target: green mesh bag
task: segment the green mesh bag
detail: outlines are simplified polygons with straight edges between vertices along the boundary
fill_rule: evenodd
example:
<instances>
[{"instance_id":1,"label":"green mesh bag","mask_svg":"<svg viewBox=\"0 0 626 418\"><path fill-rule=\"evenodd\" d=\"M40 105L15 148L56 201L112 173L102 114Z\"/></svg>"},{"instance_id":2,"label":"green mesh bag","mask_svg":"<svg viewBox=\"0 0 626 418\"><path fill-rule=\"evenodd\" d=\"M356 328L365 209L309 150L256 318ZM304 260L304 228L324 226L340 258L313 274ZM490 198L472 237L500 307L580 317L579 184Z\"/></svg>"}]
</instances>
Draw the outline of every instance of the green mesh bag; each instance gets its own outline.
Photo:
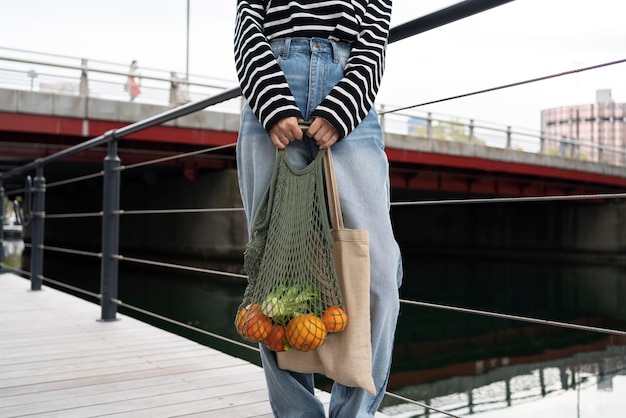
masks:
<instances>
[{"instance_id":1,"label":"green mesh bag","mask_svg":"<svg viewBox=\"0 0 626 418\"><path fill-rule=\"evenodd\" d=\"M319 152L314 161L302 170L297 170L290 164L285 150L278 150L271 182L261 202L254 219L251 239L244 253L244 266L248 275L248 283L235 320L238 333L247 340L263 342L275 352L293 348L303 351L313 350L323 344L328 335L343 330L347 324L347 317L332 257L332 244L323 181L323 150Z\"/></svg>"}]
</instances>

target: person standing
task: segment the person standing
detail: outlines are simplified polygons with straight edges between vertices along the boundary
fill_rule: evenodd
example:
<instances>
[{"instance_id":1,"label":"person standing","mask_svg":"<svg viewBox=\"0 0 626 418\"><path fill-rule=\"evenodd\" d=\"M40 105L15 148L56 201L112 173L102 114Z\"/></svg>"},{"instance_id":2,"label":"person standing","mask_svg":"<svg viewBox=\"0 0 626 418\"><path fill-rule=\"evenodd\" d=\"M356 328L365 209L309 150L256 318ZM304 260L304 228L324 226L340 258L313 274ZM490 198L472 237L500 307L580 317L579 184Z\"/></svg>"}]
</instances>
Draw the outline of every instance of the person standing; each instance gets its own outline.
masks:
<instances>
[{"instance_id":1,"label":"person standing","mask_svg":"<svg viewBox=\"0 0 626 418\"><path fill-rule=\"evenodd\" d=\"M390 217L390 196L389 165L384 149L382 131L373 104L382 80L392 7L392 0L238 0L234 38L234 59L242 92L246 102L242 109L239 136L236 151L240 190L250 234L255 213L271 179L276 150L288 147L288 158L295 169L302 169L311 162L319 150L332 147L333 157L345 228L368 229L370 238L371 278L370 296L373 372L377 393L372 395L360 388L346 387L335 382L332 388L329 412L331 418L354 418L373 417L383 398L389 376L395 331L399 309L399 289L402 279L401 254L393 232ZM314 376L278 369L274 353L261 343L261 356L273 412L277 418L320 418L325 416L323 404L314 396ZM311 122L305 136L298 124L302 120Z\"/></svg>"},{"instance_id":2,"label":"person standing","mask_svg":"<svg viewBox=\"0 0 626 418\"><path fill-rule=\"evenodd\" d=\"M138 64L136 60L133 60L130 66L127 80L125 84L125 90L129 93L130 97L130 101L132 101L141 94L141 80L140 76L138 72Z\"/></svg>"}]
</instances>

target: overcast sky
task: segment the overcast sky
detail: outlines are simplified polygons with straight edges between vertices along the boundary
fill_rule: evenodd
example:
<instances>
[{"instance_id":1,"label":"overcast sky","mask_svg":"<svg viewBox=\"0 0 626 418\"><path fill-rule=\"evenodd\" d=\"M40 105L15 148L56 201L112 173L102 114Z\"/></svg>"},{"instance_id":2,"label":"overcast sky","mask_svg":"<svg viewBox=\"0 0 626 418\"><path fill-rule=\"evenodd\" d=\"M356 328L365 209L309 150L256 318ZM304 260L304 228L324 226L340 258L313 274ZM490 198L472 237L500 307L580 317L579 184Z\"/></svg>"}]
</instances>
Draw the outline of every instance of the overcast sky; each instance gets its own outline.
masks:
<instances>
[{"instance_id":1,"label":"overcast sky","mask_svg":"<svg viewBox=\"0 0 626 418\"><path fill-rule=\"evenodd\" d=\"M409 106L516 82L626 58L626 2L615 0L516 0L497 8L389 45L387 68L378 100L388 108ZM181 72L185 72L187 52L187 0L0 0L0 47L21 49L122 63L137 59L141 66ZM423 107L424 111L539 130L541 109L565 105L593 103L597 89L611 89L614 101L626 103L626 63L610 67L500 91ZM191 15L190 22L189 73L235 80L232 47L235 1L215 0L189 0ZM456 3L451 0L394 0L392 27Z\"/></svg>"}]
</instances>

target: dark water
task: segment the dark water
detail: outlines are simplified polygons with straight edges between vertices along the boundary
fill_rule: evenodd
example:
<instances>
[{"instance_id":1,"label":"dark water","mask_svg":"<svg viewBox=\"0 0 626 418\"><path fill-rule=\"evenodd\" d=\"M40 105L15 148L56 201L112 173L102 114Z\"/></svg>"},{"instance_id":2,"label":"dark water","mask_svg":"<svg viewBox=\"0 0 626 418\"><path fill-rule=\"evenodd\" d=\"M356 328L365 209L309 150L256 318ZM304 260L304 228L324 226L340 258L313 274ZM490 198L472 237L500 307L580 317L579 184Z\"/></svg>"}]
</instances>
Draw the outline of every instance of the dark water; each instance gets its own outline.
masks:
<instances>
[{"instance_id":1,"label":"dark water","mask_svg":"<svg viewBox=\"0 0 626 418\"><path fill-rule=\"evenodd\" d=\"M475 415L482 418L547 417L553 418L578 417L592 418L621 417L626 403L626 338L605 334L404 304L401 308L389 391L462 416ZM405 299L616 329L626 329L626 267L617 265L585 264L562 264L521 260L490 259L418 252L405 255L405 277L400 296ZM232 324L246 284L244 280L120 262L119 297L122 301L213 333L240 341ZM100 263L95 259L46 253L44 275L99 294ZM215 348L259 364L258 353L121 308L119 312L133 316ZM388 415L399 417L444 416L387 396L381 409ZM237 262L216 268L241 269ZM321 379L322 386L329 383Z\"/></svg>"}]
</instances>

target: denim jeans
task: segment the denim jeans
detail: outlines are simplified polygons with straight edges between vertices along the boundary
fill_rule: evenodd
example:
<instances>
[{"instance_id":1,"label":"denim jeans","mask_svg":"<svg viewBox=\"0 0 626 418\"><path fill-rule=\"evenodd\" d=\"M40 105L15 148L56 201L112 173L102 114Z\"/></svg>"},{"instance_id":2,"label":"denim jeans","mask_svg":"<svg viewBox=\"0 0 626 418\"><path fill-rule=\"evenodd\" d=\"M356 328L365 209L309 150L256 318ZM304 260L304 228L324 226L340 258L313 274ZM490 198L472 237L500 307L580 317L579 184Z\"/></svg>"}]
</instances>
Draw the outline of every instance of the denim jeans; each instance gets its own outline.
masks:
<instances>
[{"instance_id":1,"label":"denim jeans","mask_svg":"<svg viewBox=\"0 0 626 418\"><path fill-rule=\"evenodd\" d=\"M389 213L390 201L389 169L382 139L382 133L376 112L373 108L364 120L347 136L332 146L333 156L345 228L368 229L370 238L371 276L371 312L373 372L377 393L374 397L363 389L347 387L336 383L332 386L329 416L333 418L352 418L373 417L384 395L390 370L394 337L399 307L398 289L402 279L401 255L393 234ZM285 38L272 41L272 47L304 118L308 119L315 108L341 78L350 50L348 45L321 39ZM248 106L244 104L237 148L237 158L240 189L250 232L255 213L271 178L276 153L276 149L268 135ZM281 370L277 367L274 354L261 343L261 357L267 381L271 406L275 416L279 418L316 418L325 416L323 405L314 395L314 376ZM312 161L318 150L315 142L305 136L304 141L296 141L287 145L287 154L295 169L302 169Z\"/></svg>"}]
</instances>

